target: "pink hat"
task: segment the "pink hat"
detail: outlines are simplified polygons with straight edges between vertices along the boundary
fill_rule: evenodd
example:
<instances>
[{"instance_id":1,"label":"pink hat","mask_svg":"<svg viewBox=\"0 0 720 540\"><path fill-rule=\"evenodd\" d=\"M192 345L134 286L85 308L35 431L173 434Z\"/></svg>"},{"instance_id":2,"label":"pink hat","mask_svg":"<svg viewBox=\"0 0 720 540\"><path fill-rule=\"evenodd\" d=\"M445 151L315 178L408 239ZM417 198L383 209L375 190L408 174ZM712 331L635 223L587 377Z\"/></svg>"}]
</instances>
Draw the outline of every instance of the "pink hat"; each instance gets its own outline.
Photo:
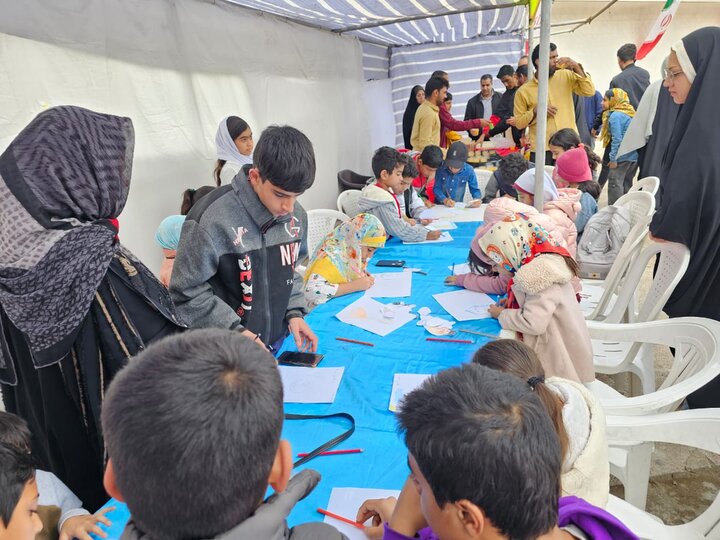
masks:
<instances>
[{"instance_id":1,"label":"pink hat","mask_svg":"<svg viewBox=\"0 0 720 540\"><path fill-rule=\"evenodd\" d=\"M558 178L571 183L579 183L592 180L592 174L589 166L587 154L583 144L578 147L567 151L557 158L556 165L556 174Z\"/></svg>"}]
</instances>

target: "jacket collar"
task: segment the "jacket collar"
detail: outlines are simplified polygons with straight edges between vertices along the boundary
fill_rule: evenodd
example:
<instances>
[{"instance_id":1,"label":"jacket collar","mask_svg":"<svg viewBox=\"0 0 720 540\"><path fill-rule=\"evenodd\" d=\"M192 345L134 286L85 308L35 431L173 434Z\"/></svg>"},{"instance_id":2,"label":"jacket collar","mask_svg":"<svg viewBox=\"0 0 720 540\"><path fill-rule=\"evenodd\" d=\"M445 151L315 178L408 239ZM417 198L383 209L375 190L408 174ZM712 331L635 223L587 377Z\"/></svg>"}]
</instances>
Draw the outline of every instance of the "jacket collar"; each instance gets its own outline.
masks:
<instances>
[{"instance_id":1,"label":"jacket collar","mask_svg":"<svg viewBox=\"0 0 720 540\"><path fill-rule=\"evenodd\" d=\"M290 221L293 216L292 213L279 217L273 216L263 204L258 197L249 181L247 174L251 167L246 165L242 169L232 180L232 186L234 191L238 197L240 202L260 230L264 233L277 223L284 223Z\"/></svg>"}]
</instances>

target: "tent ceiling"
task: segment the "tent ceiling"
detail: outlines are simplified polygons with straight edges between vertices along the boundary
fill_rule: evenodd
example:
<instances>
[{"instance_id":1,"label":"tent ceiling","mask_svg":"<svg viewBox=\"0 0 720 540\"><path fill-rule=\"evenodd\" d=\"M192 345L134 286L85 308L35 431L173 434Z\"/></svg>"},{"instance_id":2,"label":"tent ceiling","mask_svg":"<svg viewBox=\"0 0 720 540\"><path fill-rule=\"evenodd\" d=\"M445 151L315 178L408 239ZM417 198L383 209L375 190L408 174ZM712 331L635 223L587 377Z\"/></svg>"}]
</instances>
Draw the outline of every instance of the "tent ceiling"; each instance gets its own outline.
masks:
<instances>
[{"instance_id":1,"label":"tent ceiling","mask_svg":"<svg viewBox=\"0 0 720 540\"><path fill-rule=\"evenodd\" d=\"M353 35L362 40L392 46L412 45L433 42L455 42L481 35L516 31L523 27L526 0L224 0L229 3L257 11L269 13L303 24L335 32Z\"/></svg>"}]
</instances>

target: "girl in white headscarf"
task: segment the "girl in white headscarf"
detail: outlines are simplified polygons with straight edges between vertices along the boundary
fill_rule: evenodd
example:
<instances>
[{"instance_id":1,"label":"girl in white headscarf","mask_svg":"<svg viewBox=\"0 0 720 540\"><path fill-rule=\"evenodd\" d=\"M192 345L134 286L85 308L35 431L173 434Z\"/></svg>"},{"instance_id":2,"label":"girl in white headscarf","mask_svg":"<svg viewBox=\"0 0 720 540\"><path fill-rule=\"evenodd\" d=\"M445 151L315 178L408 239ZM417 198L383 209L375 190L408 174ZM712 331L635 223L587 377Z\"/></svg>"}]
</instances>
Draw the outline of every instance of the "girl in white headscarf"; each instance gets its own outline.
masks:
<instances>
[{"instance_id":1,"label":"girl in white headscarf","mask_svg":"<svg viewBox=\"0 0 720 540\"><path fill-rule=\"evenodd\" d=\"M252 131L247 122L236 116L229 116L220 122L216 135L217 160L214 175L218 187L223 183L229 183L245 164L252 165L252 153L254 145Z\"/></svg>"}]
</instances>

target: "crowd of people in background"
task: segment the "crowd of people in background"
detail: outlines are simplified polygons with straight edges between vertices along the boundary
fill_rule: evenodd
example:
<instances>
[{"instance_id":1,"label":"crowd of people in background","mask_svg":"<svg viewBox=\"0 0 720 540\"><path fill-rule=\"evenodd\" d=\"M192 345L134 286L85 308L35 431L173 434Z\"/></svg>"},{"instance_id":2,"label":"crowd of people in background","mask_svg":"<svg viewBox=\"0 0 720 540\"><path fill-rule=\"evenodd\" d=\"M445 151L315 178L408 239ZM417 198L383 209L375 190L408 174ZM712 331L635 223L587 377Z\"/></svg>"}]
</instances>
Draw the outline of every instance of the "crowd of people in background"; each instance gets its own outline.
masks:
<instances>
[{"instance_id":1,"label":"crowd of people in background","mask_svg":"<svg viewBox=\"0 0 720 540\"><path fill-rule=\"evenodd\" d=\"M6 413L0 414L0 532L24 540L38 532L37 499L63 507L59 533L82 538L107 520L99 509L111 494L136 509L123 538L344 538L330 526L312 523L288 530L285 519L291 508L317 485L318 475L309 469L291 478L291 446L280 438L283 417L282 386L273 354L290 334L299 351L317 351L318 339L304 318L312 307L373 285L366 263L391 235L412 243L437 239L441 232L425 228L419 212L430 204L456 205L469 190L473 206L487 201L485 220L469 247L470 273L448 278L446 284L508 296L488 311L516 341L499 341L478 351L472 363L440 372L404 398L397 418L407 446L411 474L398 500L368 500L358 512L359 522L373 517L377 530L367 532L387 539L471 538L636 538L602 508L607 500L607 458L602 452L602 412L586 387L594 378L591 338L578 304L577 238L598 206L601 187L607 182L609 205L629 190L635 175L657 173L661 183L650 231L654 241L683 243L691 250L690 266L664 308L669 317L696 316L720 320L720 160L716 102L720 92L720 27L696 30L671 47L660 84L635 63L635 45L624 45L616 52L620 71L603 93L580 63L550 47L548 111L537 111L539 48L496 74L506 93L493 91L492 75L481 76L480 92L468 102L464 121L456 120L445 105L451 78L440 70L412 89L402 123L404 148L380 147L371 160L373 174L359 199L360 214L332 231L316 249L307 253L307 213L296 200L315 183L315 151L307 136L292 126L267 126L254 144L252 127L235 115L221 120L216 134L217 158L212 184L184 192L180 214L162 221L155 237L165 256L159 280L121 243L118 217L127 201L135 141L132 120L69 105L39 113L0 156L0 378ZM504 157L483 197L468 158L468 147L500 133L509 133L519 150ZM548 114L546 164L555 166L553 174L543 173L543 209L534 209L537 114ZM720 378L687 399L691 407L717 406L720 402ZM582 138L582 126L606 148L602 160ZM168 463L184 463L183 475L168 474ZM187 445L187 433L201 434L198 445ZM296 265L307 257L307 273L301 278ZM466 133L472 142L453 141L453 133ZM268 485L280 495L263 501ZM46 499L51 490L63 503Z\"/></svg>"}]
</instances>

